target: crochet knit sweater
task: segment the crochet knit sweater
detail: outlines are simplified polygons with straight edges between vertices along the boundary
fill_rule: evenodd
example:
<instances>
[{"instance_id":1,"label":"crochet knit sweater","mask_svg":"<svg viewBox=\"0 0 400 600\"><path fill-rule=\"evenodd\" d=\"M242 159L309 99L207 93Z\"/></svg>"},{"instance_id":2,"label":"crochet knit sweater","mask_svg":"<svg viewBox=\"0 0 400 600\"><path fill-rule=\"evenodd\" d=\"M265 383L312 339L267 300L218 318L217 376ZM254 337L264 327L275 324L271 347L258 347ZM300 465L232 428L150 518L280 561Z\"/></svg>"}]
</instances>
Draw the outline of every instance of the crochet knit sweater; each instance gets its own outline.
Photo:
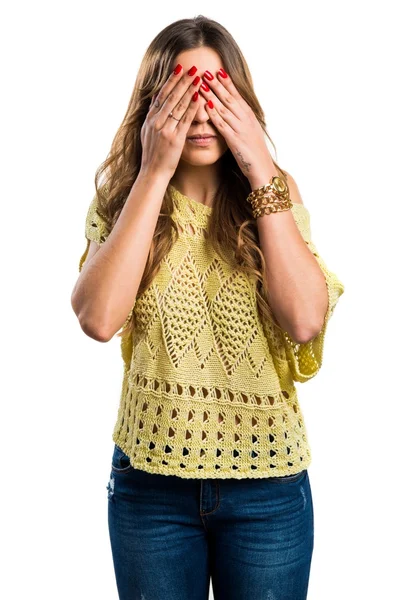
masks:
<instances>
[{"instance_id":1,"label":"crochet knit sweater","mask_svg":"<svg viewBox=\"0 0 400 600\"><path fill-rule=\"evenodd\" d=\"M191 478L258 478L294 474L308 467L311 461L311 454L305 425L294 382L305 382L314 377L321 368L327 324L344 289L342 282L326 266L311 239L309 210L302 204L294 202L291 210L299 230L323 270L328 290L329 304L322 330L310 342L297 344L276 324L259 318L255 292L256 280L234 269L218 257L204 235L213 209L185 196L169 183L174 203L173 217L181 232L171 251L163 258L160 269L150 287L135 300L133 308L137 323L133 334L120 338L124 370L118 413L111 439L130 457L131 465L148 472ZM85 231L87 247L78 264L81 271L91 239L101 245L108 238L103 219L96 210L96 195L88 208Z\"/></svg>"}]
</instances>

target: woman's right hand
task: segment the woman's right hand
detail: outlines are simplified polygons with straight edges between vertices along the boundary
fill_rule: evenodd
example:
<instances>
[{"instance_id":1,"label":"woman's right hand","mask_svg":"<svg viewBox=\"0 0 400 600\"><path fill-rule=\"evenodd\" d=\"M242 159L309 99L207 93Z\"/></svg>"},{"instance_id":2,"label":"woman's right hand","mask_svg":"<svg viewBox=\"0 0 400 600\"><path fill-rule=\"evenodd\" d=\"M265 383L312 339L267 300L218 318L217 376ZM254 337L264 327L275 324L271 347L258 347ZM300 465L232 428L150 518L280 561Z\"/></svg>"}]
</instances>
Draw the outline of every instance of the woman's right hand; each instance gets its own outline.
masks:
<instances>
[{"instance_id":1,"label":"woman's right hand","mask_svg":"<svg viewBox=\"0 0 400 600\"><path fill-rule=\"evenodd\" d=\"M182 70L179 74L172 72L160 90L157 96L152 98L148 113L141 130L142 155L141 168L141 173L160 174L172 177L179 162L186 139L187 133L198 108L199 97L198 90L202 81L196 74L190 75ZM168 116L171 111L176 119Z\"/></svg>"}]
</instances>

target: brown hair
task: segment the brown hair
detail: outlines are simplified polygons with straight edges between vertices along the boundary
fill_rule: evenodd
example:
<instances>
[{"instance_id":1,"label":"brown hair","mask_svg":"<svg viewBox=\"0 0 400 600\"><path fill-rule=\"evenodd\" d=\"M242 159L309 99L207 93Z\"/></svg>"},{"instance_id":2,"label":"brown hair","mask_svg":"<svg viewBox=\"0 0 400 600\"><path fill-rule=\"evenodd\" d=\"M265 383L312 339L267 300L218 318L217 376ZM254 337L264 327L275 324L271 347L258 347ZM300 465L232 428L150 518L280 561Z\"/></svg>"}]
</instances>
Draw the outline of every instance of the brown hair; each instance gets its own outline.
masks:
<instances>
[{"instance_id":1,"label":"brown hair","mask_svg":"<svg viewBox=\"0 0 400 600\"><path fill-rule=\"evenodd\" d=\"M236 88L250 106L275 150L275 146L267 132L263 111L254 92L251 74L239 47L229 32L216 21L201 15L190 19L177 20L163 29L150 44L142 60L126 113L112 143L109 155L96 171L95 184L99 207L110 231L114 226L140 170L142 150L140 132L148 111L152 96L158 92L175 66L176 58L181 52L204 46L214 49L221 58L222 64L229 74ZM236 268L246 273L257 280L256 291L258 309L262 319L271 319L276 321L268 303L264 255L260 248L257 224L252 215L251 205L244 200L251 191L248 179L243 175L229 147L220 160L220 182L206 234L218 255L224 260L232 262L233 255ZM174 206L168 188L164 197L143 275L137 294L138 297L148 288L159 269L161 261L171 249L176 239L173 230L178 234L175 222L170 217ZM118 336L131 333L135 327L134 313ZM107 196L101 189L103 183L108 187ZM273 159L274 166L285 176L283 171ZM99 186L103 173L105 181Z\"/></svg>"}]
</instances>

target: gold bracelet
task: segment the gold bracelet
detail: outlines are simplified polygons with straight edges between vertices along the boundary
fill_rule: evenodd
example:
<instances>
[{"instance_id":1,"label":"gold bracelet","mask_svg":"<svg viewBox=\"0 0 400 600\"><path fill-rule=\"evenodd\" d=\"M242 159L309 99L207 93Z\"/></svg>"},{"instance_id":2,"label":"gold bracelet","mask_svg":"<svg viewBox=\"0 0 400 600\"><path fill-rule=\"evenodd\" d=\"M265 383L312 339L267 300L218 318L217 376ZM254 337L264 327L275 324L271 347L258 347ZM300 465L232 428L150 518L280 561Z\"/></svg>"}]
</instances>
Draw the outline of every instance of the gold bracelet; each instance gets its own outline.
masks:
<instances>
[{"instance_id":1,"label":"gold bracelet","mask_svg":"<svg viewBox=\"0 0 400 600\"><path fill-rule=\"evenodd\" d=\"M279 211L290 210L293 205L290 199L288 186L285 180L278 176L272 176L269 183L254 190L249 194L246 200L252 205L253 212L253 216L255 219L266 214L268 215Z\"/></svg>"}]
</instances>

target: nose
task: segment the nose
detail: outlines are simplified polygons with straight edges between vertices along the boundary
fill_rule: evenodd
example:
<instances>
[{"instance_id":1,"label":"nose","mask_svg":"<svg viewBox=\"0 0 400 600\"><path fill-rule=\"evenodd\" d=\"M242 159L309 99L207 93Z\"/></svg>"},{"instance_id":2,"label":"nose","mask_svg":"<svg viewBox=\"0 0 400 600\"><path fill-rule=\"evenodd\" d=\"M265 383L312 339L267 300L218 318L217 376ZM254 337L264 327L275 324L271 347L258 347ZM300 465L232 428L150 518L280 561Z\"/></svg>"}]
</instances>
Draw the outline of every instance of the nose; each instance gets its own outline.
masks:
<instances>
[{"instance_id":1,"label":"nose","mask_svg":"<svg viewBox=\"0 0 400 600\"><path fill-rule=\"evenodd\" d=\"M198 106L197 110L193 119L192 123L204 123L210 120L208 113L205 107L207 101L201 93L199 91L199 95L197 100Z\"/></svg>"}]
</instances>

